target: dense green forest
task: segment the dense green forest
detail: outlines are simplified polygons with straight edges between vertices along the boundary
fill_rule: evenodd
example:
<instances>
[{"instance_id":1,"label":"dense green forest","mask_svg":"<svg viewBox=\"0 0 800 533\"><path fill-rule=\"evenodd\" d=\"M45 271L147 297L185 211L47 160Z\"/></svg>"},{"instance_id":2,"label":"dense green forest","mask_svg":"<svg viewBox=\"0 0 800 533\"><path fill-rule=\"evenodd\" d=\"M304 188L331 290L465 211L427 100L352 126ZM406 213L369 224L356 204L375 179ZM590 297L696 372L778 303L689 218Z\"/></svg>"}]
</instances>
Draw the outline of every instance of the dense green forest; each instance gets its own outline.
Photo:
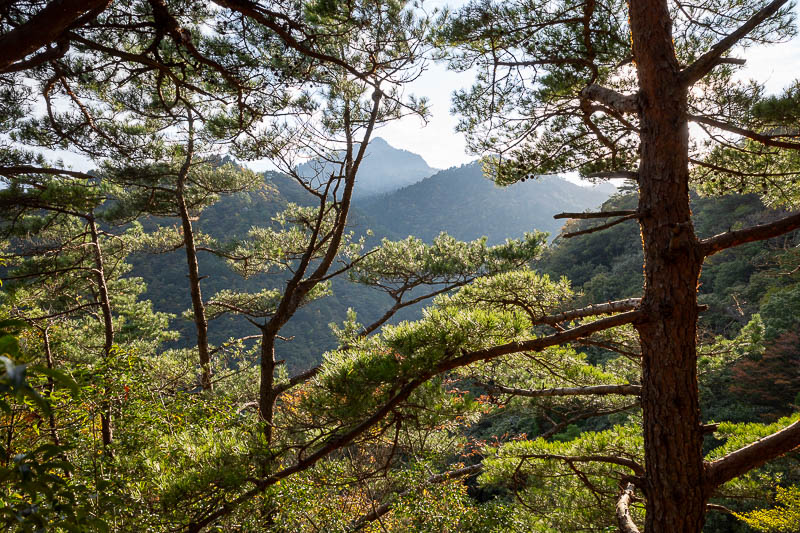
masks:
<instances>
[{"instance_id":1,"label":"dense green forest","mask_svg":"<svg viewBox=\"0 0 800 533\"><path fill-rule=\"evenodd\" d=\"M473 1L452 12L400 1L38 0L0 2L0 521L7 531L443 532L797 532L800 485L800 86L797 81L776 95L740 76L747 47L795 39L798 21L788 0L756 2ZM473 86L456 89L452 110L478 162L438 172L413 153L393 148L377 136L380 127L407 117L430 118L428 101L411 90L433 60L474 76ZM581 188L557 176L570 171L602 185ZM275 170L258 175L247 164L266 159ZM77 158L92 164L86 173L64 162Z\"/></svg>"}]
</instances>

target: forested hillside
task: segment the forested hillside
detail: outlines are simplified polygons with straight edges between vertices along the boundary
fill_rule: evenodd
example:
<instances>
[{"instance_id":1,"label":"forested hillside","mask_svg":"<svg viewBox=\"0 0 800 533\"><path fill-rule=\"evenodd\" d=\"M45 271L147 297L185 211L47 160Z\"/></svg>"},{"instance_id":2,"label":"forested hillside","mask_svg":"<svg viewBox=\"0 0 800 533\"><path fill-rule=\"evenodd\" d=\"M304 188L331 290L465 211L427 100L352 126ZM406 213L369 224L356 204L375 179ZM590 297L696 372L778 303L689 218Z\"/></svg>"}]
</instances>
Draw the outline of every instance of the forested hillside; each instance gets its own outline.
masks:
<instances>
[{"instance_id":1,"label":"forested hillside","mask_svg":"<svg viewBox=\"0 0 800 533\"><path fill-rule=\"evenodd\" d=\"M556 176L548 176L500 188L484 176L479 161L456 168L448 169L396 192L369 200L358 206L375 221L388 228L400 237L413 235L428 241L443 230L461 240L470 240L486 235L490 244L500 243L507 238L516 238L534 229L556 235L563 222L553 219L554 214L564 211L595 208L613 192L614 188L608 183L595 187L581 187Z\"/></svg>"},{"instance_id":2,"label":"forested hillside","mask_svg":"<svg viewBox=\"0 0 800 533\"><path fill-rule=\"evenodd\" d=\"M609 185L598 187L581 187L560 178L551 176L504 188L497 187L482 174L479 162L439 173L416 184L376 198L355 202L347 227L358 237L364 237L367 248L379 245L382 239L401 239L411 235L429 243L443 231L465 242L487 237L488 244L497 244L533 231L547 231L554 237L563 223L553 218L556 213L568 209L596 208L614 188ZM391 304L391 299L379 292L344 280L334 280L332 294L299 311L285 331L292 340L279 344L278 352L291 371L304 370L320 363L322 354L337 345L329 324L343 321L349 308L358 309L360 320L367 323L380 317ZM244 239L251 227L272 224L271 219L290 203L309 206L315 198L286 175L273 172L265 174L265 182L256 189L227 196L200 213L196 225L199 231L218 239ZM172 325L182 334L176 346L192 346L191 321L180 317L187 308L184 259L180 250L160 254L139 254L131 259L133 267L130 275L142 277L148 287L143 296L153 302L155 310L176 315ZM244 279L226 265L225 258L205 253L202 260L206 291L211 295L225 289L254 292L286 282L262 275ZM421 158L410 153L393 149L381 140L376 150L368 149L365 161L385 161L395 175L414 176ZM240 317L222 317L209 327L209 338L216 344L252 334L252 326ZM369 180L398 185L374 163L360 170ZM418 305L397 314L393 320L419 318L422 306ZM167 219L152 219L145 222L148 227L175 225Z\"/></svg>"},{"instance_id":3,"label":"forested hillside","mask_svg":"<svg viewBox=\"0 0 800 533\"><path fill-rule=\"evenodd\" d=\"M796 533L800 520L800 83L777 89L746 77L751 48L798 41L797 11L789 0L686 2L659 0L473 0L452 11L407 1L226 0L0 1L0 529L13 532L348 533ZM419 157L376 138L377 131L404 131L406 120L441 125L425 92L427 73L437 80L473 80L452 90L452 123L478 162L436 173ZM606 184L586 189L552 176L569 174ZM275 172L253 173L249 163L268 164ZM433 61L457 72L444 76Z\"/></svg>"}]
</instances>

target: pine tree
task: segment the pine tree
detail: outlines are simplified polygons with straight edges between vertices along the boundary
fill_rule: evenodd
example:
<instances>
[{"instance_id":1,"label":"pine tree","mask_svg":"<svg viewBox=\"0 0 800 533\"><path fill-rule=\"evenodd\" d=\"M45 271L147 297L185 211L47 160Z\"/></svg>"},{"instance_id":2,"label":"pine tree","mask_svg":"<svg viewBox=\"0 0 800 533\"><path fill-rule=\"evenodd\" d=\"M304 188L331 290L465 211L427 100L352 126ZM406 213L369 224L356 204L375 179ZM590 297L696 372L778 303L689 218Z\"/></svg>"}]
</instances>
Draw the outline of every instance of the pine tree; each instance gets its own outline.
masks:
<instances>
[{"instance_id":1,"label":"pine tree","mask_svg":"<svg viewBox=\"0 0 800 533\"><path fill-rule=\"evenodd\" d=\"M730 247L783 234L800 227L800 215L791 215L773 223L729 232L701 240L696 237L689 208L689 182L699 179L711 191L736 182L742 190L763 188L769 197L774 178L798 179L796 128L786 114L766 110L791 108L792 91L781 99L787 106L771 106L758 83L738 84L733 75L744 60L729 55L757 42L777 42L794 34L793 18L786 2L779 0L745 6L732 3L697 6L659 2L604 2L543 4L535 2L474 2L461 11L445 35L457 48L451 59L456 67L480 66L475 87L457 94L456 106L464 117L459 125L476 151L494 154L485 161L489 175L499 184L511 183L549 172L577 171L589 178L619 177L637 182L639 207L628 212L579 215L612 218L611 225L633 219L640 223L644 256L644 287L641 300L613 319L634 326L641 349L641 394L644 461L623 484L617 511L620 530L629 532L638 530L630 516L631 493L638 491L646 501L645 531L701 531L708 501L724 483L794 448L800 441L800 423L796 422L756 443L713 460L704 459L697 377L697 283L704 258ZM691 121L705 133L697 134L688 128Z\"/></svg>"}]
</instances>

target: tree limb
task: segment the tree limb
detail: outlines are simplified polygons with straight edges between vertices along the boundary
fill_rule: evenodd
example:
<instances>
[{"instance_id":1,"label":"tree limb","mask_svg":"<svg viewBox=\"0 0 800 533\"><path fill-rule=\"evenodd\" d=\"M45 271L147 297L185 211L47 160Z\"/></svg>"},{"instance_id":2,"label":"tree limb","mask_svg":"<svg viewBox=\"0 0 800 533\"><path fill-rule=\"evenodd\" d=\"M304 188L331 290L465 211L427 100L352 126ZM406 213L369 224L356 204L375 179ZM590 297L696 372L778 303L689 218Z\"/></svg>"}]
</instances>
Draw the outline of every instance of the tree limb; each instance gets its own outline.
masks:
<instances>
[{"instance_id":1,"label":"tree limb","mask_svg":"<svg viewBox=\"0 0 800 533\"><path fill-rule=\"evenodd\" d=\"M83 14L97 10L98 13L108 5L111 0L54 0L27 21L0 37L0 73L17 70L15 62L22 60L30 54L41 48L59 40Z\"/></svg>"},{"instance_id":2,"label":"tree limb","mask_svg":"<svg viewBox=\"0 0 800 533\"><path fill-rule=\"evenodd\" d=\"M798 150L800 150L800 143L776 140L774 135L765 135L749 130L742 128L708 117L696 115L689 115L689 119L695 122L704 124L742 136L768 146Z\"/></svg>"},{"instance_id":3,"label":"tree limb","mask_svg":"<svg viewBox=\"0 0 800 533\"><path fill-rule=\"evenodd\" d=\"M562 234L561 237L566 238L571 238L582 235L597 232L614 226L625 221L636 218L640 216L638 212L635 212L632 214L620 217L605 224L584 230Z\"/></svg>"},{"instance_id":4,"label":"tree limb","mask_svg":"<svg viewBox=\"0 0 800 533\"><path fill-rule=\"evenodd\" d=\"M785 428L735 451L717 460L705 464L705 483L713 489L755 468L800 446L800 421L797 421Z\"/></svg>"},{"instance_id":5,"label":"tree limb","mask_svg":"<svg viewBox=\"0 0 800 533\"><path fill-rule=\"evenodd\" d=\"M740 230L727 232L702 240L699 244L701 253L706 257L714 254L726 249L750 242L769 239L800 228L800 212L778 220L774 222L755 226Z\"/></svg>"},{"instance_id":6,"label":"tree limb","mask_svg":"<svg viewBox=\"0 0 800 533\"><path fill-rule=\"evenodd\" d=\"M274 390L276 396L281 394L299 384L304 382L318 374L322 368L321 364L311 368L292 377L286 382L275 386Z\"/></svg>"},{"instance_id":7,"label":"tree limb","mask_svg":"<svg viewBox=\"0 0 800 533\"><path fill-rule=\"evenodd\" d=\"M582 463L599 462L623 466L630 469L638 476L645 476L645 470L643 466L636 461L622 457L605 455L594 455L574 456L551 454L528 454L519 456L522 459L555 460L571 463Z\"/></svg>"},{"instance_id":8,"label":"tree limb","mask_svg":"<svg viewBox=\"0 0 800 533\"><path fill-rule=\"evenodd\" d=\"M630 514L630 506L633 496L634 487L632 483L628 483L622 492L616 506L616 515L621 533L640 533L639 529L633 521Z\"/></svg>"},{"instance_id":9,"label":"tree limb","mask_svg":"<svg viewBox=\"0 0 800 533\"><path fill-rule=\"evenodd\" d=\"M716 511L727 514L734 514L734 511L722 505L718 504L711 503L707 503L706 506L706 510L711 510Z\"/></svg>"},{"instance_id":10,"label":"tree limb","mask_svg":"<svg viewBox=\"0 0 800 533\"><path fill-rule=\"evenodd\" d=\"M500 385L494 385L478 383L488 390L519 396L532 397L582 396L587 395L609 395L613 394L622 395L635 395L637 396L641 394L641 386L629 384L611 385L602 385L578 387L553 388L536 390L513 388Z\"/></svg>"},{"instance_id":11,"label":"tree limb","mask_svg":"<svg viewBox=\"0 0 800 533\"><path fill-rule=\"evenodd\" d=\"M596 315L630 311L634 310L641 302L641 298L630 298L626 299L598 304L593 304L582 308L566 311L558 314L547 316L537 320L536 323L543 324L554 324L558 323Z\"/></svg>"},{"instance_id":12,"label":"tree limb","mask_svg":"<svg viewBox=\"0 0 800 533\"><path fill-rule=\"evenodd\" d=\"M18 165L16 166L0 167L0 175L10 176L16 176L22 174L36 174L59 175L68 176L80 179L90 180L96 178L96 176L83 172L65 169L44 167L38 167L26 165Z\"/></svg>"},{"instance_id":13,"label":"tree limb","mask_svg":"<svg viewBox=\"0 0 800 533\"><path fill-rule=\"evenodd\" d=\"M599 102L620 113L637 113L639 108L636 95L625 95L611 89L596 84L592 84L584 88L580 93L581 97L589 100Z\"/></svg>"},{"instance_id":14,"label":"tree limb","mask_svg":"<svg viewBox=\"0 0 800 533\"><path fill-rule=\"evenodd\" d=\"M618 211L593 212L573 213L566 212L562 213L559 213L553 216L554 219L562 219L566 218L573 219L583 219L606 218L620 216L625 216L637 214L637 211L633 210L622 210Z\"/></svg>"},{"instance_id":15,"label":"tree limb","mask_svg":"<svg viewBox=\"0 0 800 533\"><path fill-rule=\"evenodd\" d=\"M704 54L681 72L681 78L685 86L693 85L720 63L722 55L732 48L736 43L768 18L776 13L789 0L773 0L772 2L756 13L747 21L736 30L711 47L709 51Z\"/></svg>"}]
</instances>

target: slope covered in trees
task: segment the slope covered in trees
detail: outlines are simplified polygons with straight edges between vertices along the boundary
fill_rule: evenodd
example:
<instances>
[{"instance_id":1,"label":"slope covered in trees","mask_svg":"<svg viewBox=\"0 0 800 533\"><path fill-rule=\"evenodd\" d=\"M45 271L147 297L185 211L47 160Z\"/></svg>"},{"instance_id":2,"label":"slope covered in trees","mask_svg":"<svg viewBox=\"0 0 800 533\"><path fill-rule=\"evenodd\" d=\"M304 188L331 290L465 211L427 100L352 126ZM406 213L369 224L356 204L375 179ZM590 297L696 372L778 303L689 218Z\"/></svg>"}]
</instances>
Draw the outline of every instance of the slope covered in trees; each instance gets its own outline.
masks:
<instances>
[{"instance_id":1,"label":"slope covered in trees","mask_svg":"<svg viewBox=\"0 0 800 533\"><path fill-rule=\"evenodd\" d=\"M608 184L596 187L582 187L555 176L548 176L502 188L495 185L483 175L480 161L442 171L420 182L387 195L366 202L359 207L374 220L399 236L413 235L428 241L444 230L459 239L470 240L486 235L489 243L498 243L508 238L517 238L534 229L556 235L562 223L552 218L554 214L566 210L582 210L596 207L615 190Z\"/></svg>"},{"instance_id":2,"label":"slope covered in trees","mask_svg":"<svg viewBox=\"0 0 800 533\"><path fill-rule=\"evenodd\" d=\"M554 176L507 188L498 188L483 176L478 162L439 173L416 184L376 198L358 201L353 208L347 227L364 239L368 247L377 246L383 238L402 239L412 235L430 243L443 231L465 242L487 237L488 244L497 244L532 231L546 231L556 235L561 222L552 218L559 210L595 208L605 199L611 186L592 188L581 187ZM336 346L336 339L327 324L343 321L348 308L358 309L361 320L368 322L379 318L391 301L384 293L335 279L333 295L299 311L285 333L294 340L281 344L280 355L291 370L303 370L319 364L322 353ZM229 195L200 213L196 223L198 230L217 239L244 239L251 227L266 224L290 203L309 206L315 198L287 176L274 172L265 174L265 184L253 190ZM142 253L132 258L132 276L142 277L148 287L143 296L152 301L156 310L180 316L187 307L184 297L185 269L181 252L175 251L157 255ZM253 291L273 282L262 275L244 279L226 266L224 258L206 254L204 261L205 285L212 294L225 289ZM370 144L365 159L385 161L396 175L414 176L419 162L407 152L392 149L382 140L374 152ZM250 326L244 320L233 317L218 320L209 330L209 336L215 344L247 335ZM177 317L173 324L182 334L177 346L190 346L193 342L189 322ZM368 179L392 181L390 176L383 176L373 164L360 170ZM419 318L420 305L397 315L393 320ZM145 227L169 226L171 222L165 219L145 220Z\"/></svg>"}]
</instances>

